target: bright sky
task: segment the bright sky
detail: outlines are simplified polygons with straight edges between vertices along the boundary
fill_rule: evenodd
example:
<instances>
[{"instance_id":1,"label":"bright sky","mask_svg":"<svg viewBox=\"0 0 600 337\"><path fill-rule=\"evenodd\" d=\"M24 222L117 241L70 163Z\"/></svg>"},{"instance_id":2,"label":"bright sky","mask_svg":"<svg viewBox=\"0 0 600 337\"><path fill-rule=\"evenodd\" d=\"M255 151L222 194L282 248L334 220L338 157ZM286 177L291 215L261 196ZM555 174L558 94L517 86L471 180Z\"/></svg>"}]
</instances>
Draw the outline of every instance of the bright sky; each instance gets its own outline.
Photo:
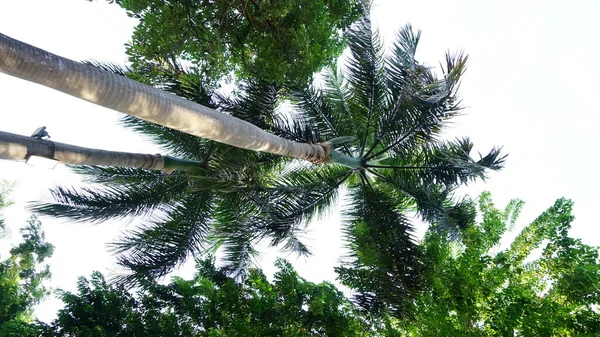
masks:
<instances>
[{"instance_id":1,"label":"bright sky","mask_svg":"<svg viewBox=\"0 0 600 337\"><path fill-rule=\"evenodd\" d=\"M595 103L600 75L600 46L598 42L600 2L594 1L466 1L419 1L376 0L373 19L379 26L386 42L391 42L395 29L409 22L423 33L417 59L433 66L442 60L445 51L463 49L470 55L470 64L460 90L467 108L448 133L452 136L469 135L483 152L495 145L504 145L504 150L510 154L504 171L492 175L487 183L480 183L464 190L474 196L485 190L491 191L499 206L516 197L527 201L519 224L527 224L553 203L556 198L563 196L574 199L576 219L572 234L589 244L600 245L594 209L600 202L600 184L594 177L598 168L596 127L600 122L599 105ZM79 0L0 0L0 32L27 43L75 60L93 59L122 63L126 61L124 44L130 37L135 23L117 5ZM45 88L0 74L0 110L5 117L0 124L0 130L29 136L39 126L46 125L53 140L100 149L152 153L159 151L140 137L117 126L118 114ZM50 264L53 273L52 286L74 291L77 276L89 276L92 270L109 271L112 259L103 246L118 235L127 223L114 223L97 225L73 224L42 218L47 240L57 247ZM55 184L78 185L78 180L63 167L47 170L14 162L0 161L0 178L18 183L13 197L17 203L5 212L15 237L28 215L23 211L27 201L36 200ZM308 237L314 253L313 258L292 260L303 277L315 282L334 279L333 269L340 252L339 216L333 216L314 224ZM49 300L38 308L37 314L41 320L51 320L60 306L60 301ZM264 255L261 267L271 271L273 254ZM8 241L2 241L0 253L6 253Z\"/></svg>"}]
</instances>

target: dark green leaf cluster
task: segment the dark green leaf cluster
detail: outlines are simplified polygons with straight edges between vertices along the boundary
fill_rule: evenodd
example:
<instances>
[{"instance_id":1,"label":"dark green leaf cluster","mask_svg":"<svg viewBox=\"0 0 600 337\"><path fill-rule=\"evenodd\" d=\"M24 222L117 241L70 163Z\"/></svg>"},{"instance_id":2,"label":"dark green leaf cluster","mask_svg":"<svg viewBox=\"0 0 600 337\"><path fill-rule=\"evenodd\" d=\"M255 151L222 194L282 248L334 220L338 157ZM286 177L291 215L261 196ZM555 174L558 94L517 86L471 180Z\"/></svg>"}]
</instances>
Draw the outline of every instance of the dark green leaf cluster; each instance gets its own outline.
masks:
<instances>
[{"instance_id":1,"label":"dark green leaf cluster","mask_svg":"<svg viewBox=\"0 0 600 337\"><path fill-rule=\"evenodd\" d=\"M600 262L598 248L585 245L578 239L569 238L568 233L572 220L572 202L562 198L519 233L508 249L499 250L498 246L505 231L513 226L523 204L521 200L512 200L504 210L497 209L492 202L490 195L486 193L480 197L479 206L482 221L476 225L463 230L462 245L431 234L427 235L422 248L428 268L426 280L428 286L416 299L414 309L415 316L398 324L415 336L572 336L595 336L600 334L600 315L594 308L600 301ZM534 252L541 249L541 255Z\"/></svg>"},{"instance_id":2,"label":"dark green leaf cluster","mask_svg":"<svg viewBox=\"0 0 600 337\"><path fill-rule=\"evenodd\" d=\"M100 273L94 273L90 280L80 277L77 293L61 292L61 298L66 306L58 312L58 317L45 332L45 336L97 337L112 336L144 337L161 336L212 336L363 336L368 333L369 327L357 314L348 300L330 283L313 284L299 277L288 262L279 259L276 264L279 270L274 276L274 281L270 283L260 270L252 270L245 281L237 282L215 267L212 260L198 261L198 272L192 280L174 278L170 284L162 285L152 281L148 282L134 295L118 286L108 284Z\"/></svg>"},{"instance_id":3,"label":"dark green leaf cluster","mask_svg":"<svg viewBox=\"0 0 600 337\"><path fill-rule=\"evenodd\" d=\"M353 219L347 233L351 254L351 262L345 266L336 268L336 272L341 282L357 292L355 299L360 306L375 314L381 315L390 312L397 316L410 315L415 294L423 287L423 273L425 269L422 260L422 253L411 234L412 225L406 214L409 210L396 208L383 193L358 188L354 193L355 204L354 209L350 214Z\"/></svg>"},{"instance_id":4,"label":"dark green leaf cluster","mask_svg":"<svg viewBox=\"0 0 600 337\"><path fill-rule=\"evenodd\" d=\"M10 250L10 257L0 262L0 336L13 337L32 336L37 333L38 326L32 323L33 319L32 314L33 308L48 294L48 290L42 283L50 277L50 272L48 266L39 266L53 254L53 246L45 241L43 232L41 228L41 224L35 217L31 217L25 227L21 229L23 241Z\"/></svg>"},{"instance_id":5,"label":"dark green leaf cluster","mask_svg":"<svg viewBox=\"0 0 600 337\"><path fill-rule=\"evenodd\" d=\"M128 15L140 20L134 32L132 42L126 47L134 68L144 67L149 63L161 64L166 61L178 59L191 62L195 72L201 74L215 83L233 70L238 78L253 78L282 84L304 82L323 67L332 63L344 48L343 31L362 14L363 0L328 0L324 1L304 0L213 0L189 1L119 0L115 2L126 10Z\"/></svg>"}]
</instances>

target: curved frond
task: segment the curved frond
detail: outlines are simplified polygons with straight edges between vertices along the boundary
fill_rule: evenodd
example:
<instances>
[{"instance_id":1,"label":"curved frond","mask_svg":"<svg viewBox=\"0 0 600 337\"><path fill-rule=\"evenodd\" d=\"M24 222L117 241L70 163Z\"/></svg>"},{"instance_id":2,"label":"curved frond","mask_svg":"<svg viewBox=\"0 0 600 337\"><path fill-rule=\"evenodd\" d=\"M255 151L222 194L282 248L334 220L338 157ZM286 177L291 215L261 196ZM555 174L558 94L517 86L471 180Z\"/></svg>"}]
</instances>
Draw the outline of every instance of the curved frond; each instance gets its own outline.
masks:
<instances>
[{"instance_id":1,"label":"curved frond","mask_svg":"<svg viewBox=\"0 0 600 337\"><path fill-rule=\"evenodd\" d=\"M488 154L477 159L473 158L471 154L474 145L467 137L453 141L440 141L409 148L402 151L396 151L396 156L380 161L374 164L367 164L366 167L376 170L407 171L402 173L404 177L411 175L413 181L418 181L424 185L439 184L443 186L450 187L468 183L477 179L485 180L487 171L495 171L502 168L506 156L501 156L499 148L493 148Z\"/></svg>"},{"instance_id":2,"label":"curved frond","mask_svg":"<svg viewBox=\"0 0 600 337\"><path fill-rule=\"evenodd\" d=\"M122 76L126 76L134 71L131 67L111 62L103 62L96 60L84 60L82 63L92 66L111 73Z\"/></svg>"},{"instance_id":3,"label":"curved frond","mask_svg":"<svg viewBox=\"0 0 600 337\"><path fill-rule=\"evenodd\" d=\"M222 259L224 263L222 270L228 274L235 278L244 278L249 270L253 265L254 261L259 257L260 252L256 250L257 240L251 235L245 231L235 230L227 233L227 236L221 236L218 242L218 246L223 253Z\"/></svg>"},{"instance_id":4,"label":"curved frond","mask_svg":"<svg viewBox=\"0 0 600 337\"><path fill-rule=\"evenodd\" d=\"M365 15L349 29L346 35L351 56L347 64L346 80L348 81L352 95L349 102L352 112L352 124L357 131L360 144L360 157L364 154L367 144L372 142L378 119L385 109L389 98L385 84L383 56L383 48L377 31L373 31L369 15Z\"/></svg>"},{"instance_id":5,"label":"curved frond","mask_svg":"<svg viewBox=\"0 0 600 337\"><path fill-rule=\"evenodd\" d=\"M273 123L274 115L281 101L281 87L266 82L258 81L248 81L239 85L239 90L235 95L233 99L224 99L223 103L225 111L236 117L251 123L263 129L269 130Z\"/></svg>"},{"instance_id":6,"label":"curved frond","mask_svg":"<svg viewBox=\"0 0 600 337\"><path fill-rule=\"evenodd\" d=\"M352 192L352 203L351 220L346 230L347 237L351 254L344 266L335 268L342 283L356 290L355 301L361 306L373 312L391 311L397 315L402 316L411 305L417 292L423 285L423 274L425 270L422 260L422 253L411 235L412 225L405 215L408 209L391 201L387 195L378 190L365 189L358 187Z\"/></svg>"},{"instance_id":7,"label":"curved frond","mask_svg":"<svg viewBox=\"0 0 600 337\"><path fill-rule=\"evenodd\" d=\"M293 93L293 98L296 106L301 113L301 117L306 121L307 126L318 131L320 136L326 140L342 136L355 135L356 129L348 127L347 119L351 117L346 114L346 110L341 110L333 107L332 104L321 91L312 86L309 86L303 89L296 89ZM350 154L349 150L346 146L345 153Z\"/></svg>"},{"instance_id":8,"label":"curved frond","mask_svg":"<svg viewBox=\"0 0 600 337\"><path fill-rule=\"evenodd\" d=\"M389 101L390 105L382 113L378 122L379 130L374 143L370 147L367 157L373 158L398 148L409 148L417 144L420 140L429 141L435 139L435 135L440 131L444 121L457 115L461 108L457 94L460 78L466 67L467 57L461 53L454 57L447 53L446 58L447 63L443 79L438 79L431 69L417 63L414 59L414 53L420 34L408 33L413 30L408 25L400 33L400 40L396 44L390 56L386 58L386 83L391 97Z\"/></svg>"},{"instance_id":9,"label":"curved frond","mask_svg":"<svg viewBox=\"0 0 600 337\"><path fill-rule=\"evenodd\" d=\"M189 181L183 176L168 176L162 180L157 180L150 184L116 185L100 188L83 188L79 189L62 187L57 187L50 190L50 197L44 201L32 202L29 207L33 212L58 218L63 218L75 221L84 221L99 222L111 219L135 216L147 216L159 212L167 211L172 208L185 193L185 188Z\"/></svg>"},{"instance_id":10,"label":"curved frond","mask_svg":"<svg viewBox=\"0 0 600 337\"><path fill-rule=\"evenodd\" d=\"M224 267L230 275L242 276L252 263L252 259L259 254L254 247L260 241L259 234L256 233L256 222L261 220L255 218L252 213L252 210L248 208L243 196L241 193L231 193L233 194L221 195L215 201L215 208L213 214L214 220L209 239L211 243L211 252L215 252L220 249L223 253L223 257Z\"/></svg>"},{"instance_id":11,"label":"curved frond","mask_svg":"<svg viewBox=\"0 0 600 337\"><path fill-rule=\"evenodd\" d=\"M70 165L69 168L75 173L83 176L84 180L91 184L100 184L106 186L113 186L147 184L155 184L178 175L183 175L179 172L175 172L170 174L166 174L160 171L139 169L138 168L116 167L97 166L77 165Z\"/></svg>"},{"instance_id":12,"label":"curved frond","mask_svg":"<svg viewBox=\"0 0 600 337\"><path fill-rule=\"evenodd\" d=\"M394 172L379 172L369 171L377 177L376 187L386 193L396 204L403 205L414 205L414 209L424 220L432 225L431 229L456 238L460 237L460 230L473 224L475 213L474 205L467 199L457 202L453 200L452 190L456 187L452 186L445 187L438 184L425 184L416 176L403 170L399 170Z\"/></svg>"},{"instance_id":13,"label":"curved frond","mask_svg":"<svg viewBox=\"0 0 600 337\"><path fill-rule=\"evenodd\" d=\"M240 85L240 90L233 99L223 99L221 103L223 109L234 116L249 122L276 135L290 140L309 143L314 143L320 141L320 136L317 129L312 127L307 119L289 107L285 110L286 105L282 103L283 95L283 89L279 86L264 82L258 81L248 81Z\"/></svg>"},{"instance_id":14,"label":"curved frond","mask_svg":"<svg viewBox=\"0 0 600 337\"><path fill-rule=\"evenodd\" d=\"M249 261L241 261L236 258L251 258L253 250L248 248L253 246L261 240L267 240L270 246L280 246L284 251L306 255L310 254L307 246L301 242L300 234L311 219L329 208L336 199L339 187L351 173L346 167L325 166L324 167L296 168L282 174L273 176L272 181L267 180L244 191L240 194L223 196L217 207L213 232L215 248L221 248L229 256L226 260L230 267L236 270L244 265L248 265Z\"/></svg>"},{"instance_id":15,"label":"curved frond","mask_svg":"<svg viewBox=\"0 0 600 337\"><path fill-rule=\"evenodd\" d=\"M306 223L312 220L313 216L320 216L334 200L337 195L339 188L352 173L348 168L341 166L312 166L301 168L291 168L276 177L266 186L258 187L254 190L254 200L261 210L266 213L275 214L281 218L294 218L299 217L300 221Z\"/></svg>"},{"instance_id":16,"label":"curved frond","mask_svg":"<svg viewBox=\"0 0 600 337\"><path fill-rule=\"evenodd\" d=\"M205 245L209 230L212 212L212 197L210 192L187 194L179 203L165 214L165 220L147 223L136 229L128 231L115 242L109 245L110 249L115 253L119 254L117 263L133 273L116 276L116 281L128 286L136 285L143 281L163 277L186 260L190 256L195 256L205 253Z\"/></svg>"}]
</instances>

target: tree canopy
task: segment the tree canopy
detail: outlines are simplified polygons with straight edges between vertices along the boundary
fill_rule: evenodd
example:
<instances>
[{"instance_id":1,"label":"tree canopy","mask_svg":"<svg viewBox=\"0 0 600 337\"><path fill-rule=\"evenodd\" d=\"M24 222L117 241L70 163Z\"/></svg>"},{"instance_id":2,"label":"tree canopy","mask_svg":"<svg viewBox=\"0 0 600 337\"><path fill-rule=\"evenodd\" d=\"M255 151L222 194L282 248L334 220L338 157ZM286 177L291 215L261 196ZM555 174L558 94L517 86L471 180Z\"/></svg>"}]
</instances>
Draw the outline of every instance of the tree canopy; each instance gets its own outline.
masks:
<instances>
[{"instance_id":1,"label":"tree canopy","mask_svg":"<svg viewBox=\"0 0 600 337\"><path fill-rule=\"evenodd\" d=\"M79 278L77 292L58 292L64 306L51 324L36 322L31 314L33 306L47 293L41 282L49 276L47 267L38 267L52 253L52 246L44 241L39 222L32 219L23 231L24 241L11 250L11 256L0 263L0 335L5 336L84 337L151 336L426 336L597 336L600 332L600 314L596 306L600 303L600 261L598 248L583 244L581 240L569 237L568 232L573 220L571 201L563 198L522 229L507 249L500 249L499 245L506 231L514 227L523 204L521 200L513 200L503 209L497 209L487 192L478 199L479 221L461 230L462 244L429 230L418 248L424 270L421 281L425 284L408 299L400 284L385 283L395 275L382 276L387 265L380 262L386 259L393 260L393 255L364 257L355 275L349 267L338 275L355 292L358 303L368 311L358 309L329 282L317 284L303 280L285 260L277 260L278 270L271 281L258 269L251 269L244 279L232 279L225 270L216 267L213 259L197 260L197 274L189 280L176 277L165 285L149 279L133 292L119 285L107 283L101 273L95 272L89 279ZM384 234L372 238L383 240L382 247L389 247ZM394 285L385 292L380 292L382 285ZM364 252L376 252L380 248Z\"/></svg>"},{"instance_id":2,"label":"tree canopy","mask_svg":"<svg viewBox=\"0 0 600 337\"><path fill-rule=\"evenodd\" d=\"M108 284L100 272L93 273L90 279L79 278L77 293L62 292L60 297L66 306L59 311L57 319L47 328L45 336L83 337L126 336L130 337L173 336L299 336L363 336L368 333L369 327L361 318L347 299L330 283L315 284L304 280L298 276L289 263L280 259L275 263L279 269L271 283L260 270L253 269L244 281L236 281L217 269L211 260L199 261L196 277L189 280L174 278L171 283L164 285L153 282L146 283L141 291L132 294L118 286Z\"/></svg>"},{"instance_id":3,"label":"tree canopy","mask_svg":"<svg viewBox=\"0 0 600 337\"><path fill-rule=\"evenodd\" d=\"M33 309L49 292L43 282L50 278L49 266L41 264L53 254L53 246L45 241L41 224L35 217L31 217L25 227L21 229L23 241L10 250L10 256L0 262L0 336L7 337L21 337L36 333L36 326L32 315Z\"/></svg>"},{"instance_id":4,"label":"tree canopy","mask_svg":"<svg viewBox=\"0 0 600 337\"><path fill-rule=\"evenodd\" d=\"M108 0L116 3L126 10L128 15L139 19L139 23L135 29L131 43L127 45L127 51L134 68L143 68L152 63L158 64L175 59L189 61L195 73L210 81L218 80L232 71L240 78L254 78L282 84L304 82L323 67L331 64L344 48L343 31L362 14L363 0L327 0L323 1L305 0L210 0L194 1Z\"/></svg>"},{"instance_id":5,"label":"tree canopy","mask_svg":"<svg viewBox=\"0 0 600 337\"><path fill-rule=\"evenodd\" d=\"M499 246L504 232L513 227L523 205L522 201L515 199L503 210L495 207L489 193L484 193L479 200L479 209L482 222L462 230L462 244L450 241L443 237L428 234L422 244L428 268L427 286L415 302L413 308L414 317L406 325L400 324L407 334L413 336L594 336L600 335L600 314L596 307L600 302L600 262L598 248L585 245L581 240L569 237L568 232L573 220L571 200L561 198L530 224L524 227L507 249L501 250Z\"/></svg>"},{"instance_id":6,"label":"tree canopy","mask_svg":"<svg viewBox=\"0 0 600 337\"><path fill-rule=\"evenodd\" d=\"M5 207L10 206L11 202L8 196L12 188L12 184L5 181L0 180L0 211ZM4 238L8 232L2 213L0 213L0 239Z\"/></svg>"}]
</instances>

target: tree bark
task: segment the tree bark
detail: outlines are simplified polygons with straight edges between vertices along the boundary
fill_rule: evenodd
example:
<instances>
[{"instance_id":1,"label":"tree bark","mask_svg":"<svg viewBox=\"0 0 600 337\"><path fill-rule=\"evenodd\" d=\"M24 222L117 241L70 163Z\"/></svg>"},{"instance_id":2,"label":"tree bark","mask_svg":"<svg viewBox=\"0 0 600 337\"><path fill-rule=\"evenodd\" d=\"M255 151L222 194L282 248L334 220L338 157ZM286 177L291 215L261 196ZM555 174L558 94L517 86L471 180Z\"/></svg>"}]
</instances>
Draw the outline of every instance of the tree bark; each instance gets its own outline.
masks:
<instances>
[{"instance_id":1,"label":"tree bark","mask_svg":"<svg viewBox=\"0 0 600 337\"><path fill-rule=\"evenodd\" d=\"M265 152L302 159L317 163L328 161L329 144L310 144L293 142L271 134L249 123L218 111L124 77L100 70L53 54L4 35L0 33L0 72L42 85L113 110L119 111L157 124L194 135L241 148Z\"/></svg>"},{"instance_id":2,"label":"tree bark","mask_svg":"<svg viewBox=\"0 0 600 337\"><path fill-rule=\"evenodd\" d=\"M82 147L24 136L0 131L0 159L19 160L23 160L33 156L37 156L56 160L64 164L110 166L137 168L153 170L161 170L169 172L176 170L193 170L204 166L202 162L197 162L179 159L160 155L121 152L101 150Z\"/></svg>"}]
</instances>

